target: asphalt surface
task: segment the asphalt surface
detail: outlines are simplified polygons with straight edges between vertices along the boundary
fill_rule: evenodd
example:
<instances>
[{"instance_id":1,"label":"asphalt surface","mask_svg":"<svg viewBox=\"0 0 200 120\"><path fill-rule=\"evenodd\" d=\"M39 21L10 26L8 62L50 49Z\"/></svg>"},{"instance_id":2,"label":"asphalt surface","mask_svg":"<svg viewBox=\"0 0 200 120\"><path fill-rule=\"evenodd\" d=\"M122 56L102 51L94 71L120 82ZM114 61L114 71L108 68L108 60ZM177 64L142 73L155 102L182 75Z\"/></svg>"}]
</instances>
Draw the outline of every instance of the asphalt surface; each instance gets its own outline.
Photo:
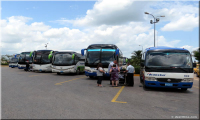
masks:
<instances>
[{"instance_id":1,"label":"asphalt surface","mask_svg":"<svg viewBox=\"0 0 200 120\"><path fill-rule=\"evenodd\" d=\"M80 75L66 74L68 75L58 75L55 73L48 73L26 72L17 68L1 67L1 114L2 119L170 119L174 118L178 119L191 118L199 119L199 78L194 77L194 86L186 91L182 91L179 89L159 89L161 88L144 89L140 87L139 76L134 76L135 82L134 87L121 86L117 87L110 87L109 80L103 80L102 85L105 87L96 87L96 79L91 79L85 76L84 74Z\"/></svg>"}]
</instances>

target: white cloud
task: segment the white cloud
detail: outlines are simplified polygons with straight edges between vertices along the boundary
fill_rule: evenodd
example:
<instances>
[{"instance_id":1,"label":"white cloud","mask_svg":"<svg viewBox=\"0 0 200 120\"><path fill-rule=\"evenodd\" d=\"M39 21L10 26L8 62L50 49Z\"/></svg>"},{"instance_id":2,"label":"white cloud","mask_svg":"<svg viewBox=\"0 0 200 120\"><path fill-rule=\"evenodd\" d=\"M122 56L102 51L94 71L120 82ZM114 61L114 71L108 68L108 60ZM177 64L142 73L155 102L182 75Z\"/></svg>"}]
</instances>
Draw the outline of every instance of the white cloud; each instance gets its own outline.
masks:
<instances>
[{"instance_id":1,"label":"white cloud","mask_svg":"<svg viewBox=\"0 0 200 120\"><path fill-rule=\"evenodd\" d=\"M140 1L128 0L123 1L121 0L100 0L95 3L93 9L89 10L87 10L86 14L87 14L86 16L82 18L78 18L74 20L69 20L65 19L57 20L57 22L59 22L63 24L66 24L71 23L76 26L90 26L109 25L118 25L126 23L133 21L140 22L144 20L143 15L145 10L149 8L148 7L149 5L155 3L153 2L148 2L146 1L145 3Z\"/></svg>"},{"instance_id":2,"label":"white cloud","mask_svg":"<svg viewBox=\"0 0 200 120\"><path fill-rule=\"evenodd\" d=\"M11 17L16 18L11 21L1 20L3 24L1 25L2 33L2 53L4 54L8 53L13 54L13 52L18 53L22 51L30 51L38 49L45 49L44 45L49 42L48 49L56 49L60 50L69 49L74 50L79 53L81 49L86 47L91 44L105 43L106 44L114 44L118 45L123 52L125 56L130 56L132 51L137 50L141 48L139 44L143 45L145 49L145 47L153 46L153 42L149 40L152 39L153 41L153 30L150 30L150 25L145 25L141 23L136 23L138 24L132 22L126 25L114 25L116 26L104 25L88 29L81 30L77 29L70 29L66 27L60 28L52 28L48 26L43 23L38 23L34 22L29 25L25 23L28 21L21 21L22 17ZM11 23L19 23L16 25ZM8 51L12 49L14 51ZM20 20L16 19L19 18Z\"/></svg>"},{"instance_id":3,"label":"white cloud","mask_svg":"<svg viewBox=\"0 0 200 120\"><path fill-rule=\"evenodd\" d=\"M159 19L161 19L160 22L170 22L165 25L165 26L160 29L163 31L174 31L178 30L185 31L190 31L194 29L194 28L199 26L199 9L197 6L183 2L177 1L175 2L158 2L155 6L159 5L159 9L152 9L151 11L155 17L158 16L162 15L166 16ZM198 4L197 0L196 3ZM153 17L149 16L150 17L152 18ZM151 18L147 18L149 19Z\"/></svg>"},{"instance_id":4,"label":"white cloud","mask_svg":"<svg viewBox=\"0 0 200 120\"><path fill-rule=\"evenodd\" d=\"M142 1L126 0L128 1L116 0L101 0L96 2L92 9L88 10L87 9L86 16L85 16L81 18L77 18L72 20L70 20L63 18L55 21L59 23L65 25L72 24L75 26L87 26L85 27L93 26L98 27L96 26L107 25L118 25L127 24L131 22L143 22L148 23L145 21L152 19L152 16L144 14L146 11L152 14L156 17L162 15L166 16L161 18L160 22L169 22L160 30L165 31L174 31L178 30L187 31L193 30L193 28L198 27L199 23L198 19L199 19L198 7L194 5L183 2L177 1L172 1L168 2L164 1L150 1L146 2Z\"/></svg>"},{"instance_id":5,"label":"white cloud","mask_svg":"<svg viewBox=\"0 0 200 120\"><path fill-rule=\"evenodd\" d=\"M123 52L124 56L129 57L131 56L131 52L143 49L138 45L142 45L144 49L153 46L153 41L154 33L153 29L150 29L150 25L146 25L141 22L136 23L132 22L125 25L117 25L113 26L109 25L102 25L100 26L82 30L76 29L71 29L66 27L60 28L52 28L48 26L43 23L32 23L29 25L25 23L26 21L22 22L17 19L11 22L9 21L2 20L4 24L1 26L2 32L2 50L3 54L9 53L11 54L15 53L19 53L23 51L31 51L39 49L45 49L45 44L48 43L48 49L65 50L73 50L80 53L81 49L86 47L91 44L116 44ZM159 46L168 46L172 47L176 45L181 40L168 41L162 36L158 36L158 42ZM16 23L17 20L19 24L16 29L15 26L12 22ZM12 34L8 32L11 30Z\"/></svg>"},{"instance_id":6,"label":"white cloud","mask_svg":"<svg viewBox=\"0 0 200 120\"><path fill-rule=\"evenodd\" d=\"M195 47L187 45L185 45L179 48L181 48L187 49L187 50L191 52L198 49L200 47Z\"/></svg>"},{"instance_id":7,"label":"white cloud","mask_svg":"<svg viewBox=\"0 0 200 120\"><path fill-rule=\"evenodd\" d=\"M35 22L30 25L31 30L36 31L45 31L49 29L51 27L43 24L45 23L39 22Z\"/></svg>"},{"instance_id":8,"label":"white cloud","mask_svg":"<svg viewBox=\"0 0 200 120\"><path fill-rule=\"evenodd\" d=\"M1 20L1 28L2 38L2 42L9 43L18 43L28 41L40 41L45 40L45 39L41 37L41 32L48 30L51 27L46 25L45 25L41 22L39 23L35 22L30 25L26 24L29 20L32 20L32 18L30 18L22 16L12 16L5 20Z\"/></svg>"},{"instance_id":9,"label":"white cloud","mask_svg":"<svg viewBox=\"0 0 200 120\"><path fill-rule=\"evenodd\" d=\"M183 16L178 20L177 21L173 21L169 23L162 28L160 29L163 31L177 31L175 30L189 31L194 30L192 29L199 26L199 17L195 17L195 15L193 14L185 14L187 15Z\"/></svg>"},{"instance_id":10,"label":"white cloud","mask_svg":"<svg viewBox=\"0 0 200 120\"><path fill-rule=\"evenodd\" d=\"M53 28L41 22L34 22L30 24L27 24L27 22L33 19L31 18L20 16L14 16L10 17L6 20L1 20L2 48L2 54L7 54L5 53L12 54L14 50L17 53L24 51L30 51L40 49L45 49L45 44L48 43L48 49L66 50L70 49L80 53L81 49L86 47L91 44L116 44L123 52L124 56L129 57L131 56L131 52L142 49L141 45L143 46L143 50L148 47L152 47L154 43L154 32L152 28L151 30L152 25L142 21L146 19L150 16L144 14L145 10L151 12L157 15L164 13L166 17L161 19L166 22L171 21L162 29L167 30L184 30L181 28L185 28L185 30L192 30L196 25L197 14L193 12L197 9L192 6L183 6L184 10L179 8L179 10L172 6L178 5L176 4L171 6L167 8L164 8L156 2L147 2L133 1L112 1L105 0L101 1L97 1L93 8L93 9L87 11L87 15L85 17L72 20L67 20L62 18L59 22L80 26L85 26L84 30L78 29L71 29L67 27ZM159 36L155 39L159 46L169 46L171 47L178 46L178 43L182 40L175 40L169 41L163 36ZM193 21L188 25L183 24L189 19ZM162 8L150 8L157 6ZM186 9L190 8L187 13ZM180 16L183 16L182 20ZM164 4L167 6L167 3Z\"/></svg>"}]
</instances>

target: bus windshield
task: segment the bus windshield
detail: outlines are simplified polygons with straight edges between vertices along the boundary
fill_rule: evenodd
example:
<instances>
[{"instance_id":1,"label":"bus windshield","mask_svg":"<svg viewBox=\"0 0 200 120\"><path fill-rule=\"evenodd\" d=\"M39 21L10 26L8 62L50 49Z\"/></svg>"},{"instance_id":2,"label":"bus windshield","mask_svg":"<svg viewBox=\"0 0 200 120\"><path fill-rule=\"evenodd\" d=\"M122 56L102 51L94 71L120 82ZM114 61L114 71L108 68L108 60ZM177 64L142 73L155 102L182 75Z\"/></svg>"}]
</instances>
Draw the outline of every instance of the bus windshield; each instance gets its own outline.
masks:
<instances>
[{"instance_id":1,"label":"bus windshield","mask_svg":"<svg viewBox=\"0 0 200 120\"><path fill-rule=\"evenodd\" d=\"M155 52L151 52L147 53L146 58L146 63L145 63L147 67L175 67L188 68L192 68L192 60L190 54L191 53L185 52L186 53L182 52L178 53L179 52L161 52L157 51L159 52L153 51Z\"/></svg>"},{"instance_id":2,"label":"bus windshield","mask_svg":"<svg viewBox=\"0 0 200 120\"><path fill-rule=\"evenodd\" d=\"M87 52L87 62L90 64L99 63L100 61L100 49L89 49Z\"/></svg>"},{"instance_id":3,"label":"bus windshield","mask_svg":"<svg viewBox=\"0 0 200 120\"><path fill-rule=\"evenodd\" d=\"M35 55L34 62L35 63L39 63L46 64L50 63L50 59L48 59L48 54L49 56L50 51L37 51Z\"/></svg>"},{"instance_id":4,"label":"bus windshield","mask_svg":"<svg viewBox=\"0 0 200 120\"><path fill-rule=\"evenodd\" d=\"M59 53L54 56L53 64L56 65L72 65L73 64L72 53Z\"/></svg>"},{"instance_id":5,"label":"bus windshield","mask_svg":"<svg viewBox=\"0 0 200 120\"><path fill-rule=\"evenodd\" d=\"M115 50L113 49L102 49L101 58L101 63L108 63L108 64L116 59L114 58L115 56Z\"/></svg>"},{"instance_id":6,"label":"bus windshield","mask_svg":"<svg viewBox=\"0 0 200 120\"><path fill-rule=\"evenodd\" d=\"M21 63L25 63L28 59L29 62L32 62L32 60L29 56L30 52L22 52L19 57L19 61L17 62Z\"/></svg>"}]
</instances>

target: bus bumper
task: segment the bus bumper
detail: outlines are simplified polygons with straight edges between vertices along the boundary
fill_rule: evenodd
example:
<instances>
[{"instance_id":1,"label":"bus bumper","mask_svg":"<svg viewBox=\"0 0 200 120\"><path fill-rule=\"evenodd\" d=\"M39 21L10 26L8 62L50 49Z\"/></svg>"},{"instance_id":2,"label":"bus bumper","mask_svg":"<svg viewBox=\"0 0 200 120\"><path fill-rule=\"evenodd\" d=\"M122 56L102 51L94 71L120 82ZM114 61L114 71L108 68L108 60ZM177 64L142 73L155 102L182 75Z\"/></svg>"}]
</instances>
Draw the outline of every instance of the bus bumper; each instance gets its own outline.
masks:
<instances>
[{"instance_id":1,"label":"bus bumper","mask_svg":"<svg viewBox=\"0 0 200 120\"><path fill-rule=\"evenodd\" d=\"M85 71L85 75L88 76L97 76L96 72L91 72L93 73ZM104 77L110 77L110 74L109 73L105 73Z\"/></svg>"},{"instance_id":2,"label":"bus bumper","mask_svg":"<svg viewBox=\"0 0 200 120\"><path fill-rule=\"evenodd\" d=\"M10 65L8 66L12 68L19 67L17 65Z\"/></svg>"},{"instance_id":3,"label":"bus bumper","mask_svg":"<svg viewBox=\"0 0 200 120\"><path fill-rule=\"evenodd\" d=\"M75 73L77 72L73 69L67 70L62 70L52 69L52 72L61 73Z\"/></svg>"},{"instance_id":4,"label":"bus bumper","mask_svg":"<svg viewBox=\"0 0 200 120\"><path fill-rule=\"evenodd\" d=\"M96 72L91 72L93 73L85 71L85 75L88 76L97 76Z\"/></svg>"},{"instance_id":5,"label":"bus bumper","mask_svg":"<svg viewBox=\"0 0 200 120\"><path fill-rule=\"evenodd\" d=\"M25 69L27 67L22 67L18 66L18 69Z\"/></svg>"},{"instance_id":6,"label":"bus bumper","mask_svg":"<svg viewBox=\"0 0 200 120\"><path fill-rule=\"evenodd\" d=\"M186 82L172 83L161 82L155 81L146 81L145 79L145 83L146 87L161 87L165 88L163 87L168 88L192 88L193 82Z\"/></svg>"}]
</instances>

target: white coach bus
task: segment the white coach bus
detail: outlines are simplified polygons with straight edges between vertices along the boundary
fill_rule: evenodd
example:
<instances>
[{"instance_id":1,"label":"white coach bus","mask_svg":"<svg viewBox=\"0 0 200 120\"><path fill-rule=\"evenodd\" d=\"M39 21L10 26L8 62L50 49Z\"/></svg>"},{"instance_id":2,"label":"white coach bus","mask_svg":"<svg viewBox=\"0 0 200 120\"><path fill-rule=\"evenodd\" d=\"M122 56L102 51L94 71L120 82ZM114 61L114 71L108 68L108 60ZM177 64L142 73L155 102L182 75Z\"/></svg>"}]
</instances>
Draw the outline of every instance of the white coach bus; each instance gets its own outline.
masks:
<instances>
[{"instance_id":1,"label":"white coach bus","mask_svg":"<svg viewBox=\"0 0 200 120\"><path fill-rule=\"evenodd\" d=\"M30 54L30 55L33 59L32 70L35 71L47 72L51 72L52 71L51 66L51 62L49 58L48 60L48 56L52 50L35 50L37 51L32 51Z\"/></svg>"},{"instance_id":2,"label":"white coach bus","mask_svg":"<svg viewBox=\"0 0 200 120\"><path fill-rule=\"evenodd\" d=\"M84 56L83 56L80 54L70 50L60 50L58 51L51 51L50 55L49 53L49 58L52 62L52 72L56 72L58 75L62 73L74 73L78 74L83 73L85 68L85 64L84 60L85 60Z\"/></svg>"}]
</instances>

